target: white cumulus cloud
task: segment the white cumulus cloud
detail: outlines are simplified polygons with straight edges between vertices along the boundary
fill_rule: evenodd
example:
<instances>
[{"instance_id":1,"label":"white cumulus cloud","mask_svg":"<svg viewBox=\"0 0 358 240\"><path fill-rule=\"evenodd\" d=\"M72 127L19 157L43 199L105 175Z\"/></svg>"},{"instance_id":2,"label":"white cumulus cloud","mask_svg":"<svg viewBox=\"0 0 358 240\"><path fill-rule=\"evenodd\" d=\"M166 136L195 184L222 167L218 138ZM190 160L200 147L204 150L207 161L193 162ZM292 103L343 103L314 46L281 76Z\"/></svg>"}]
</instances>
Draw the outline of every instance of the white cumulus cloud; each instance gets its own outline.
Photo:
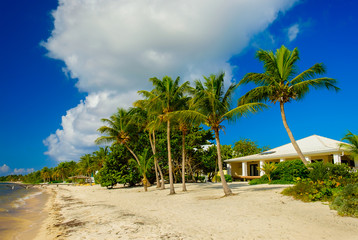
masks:
<instances>
[{"instance_id":1,"label":"white cumulus cloud","mask_svg":"<svg viewBox=\"0 0 358 240\"><path fill-rule=\"evenodd\" d=\"M299 25L300 24L295 24L291 26L288 30L288 35L289 41L294 41L292 40L296 39L297 36L300 30Z\"/></svg>"},{"instance_id":2,"label":"white cumulus cloud","mask_svg":"<svg viewBox=\"0 0 358 240\"><path fill-rule=\"evenodd\" d=\"M132 102L138 99L137 91L132 91L121 94L112 91L103 91L99 93L91 93L77 106L67 111L66 115L62 117L62 129L58 129L56 133L52 134L44 140L44 144L48 147L48 151L44 154L55 157L59 161L77 160L84 153L88 153L94 150L94 142L99 136L96 130L102 125L101 118L107 117L114 113L118 106L126 107L127 108L131 106Z\"/></svg>"},{"instance_id":3,"label":"white cumulus cloud","mask_svg":"<svg viewBox=\"0 0 358 240\"><path fill-rule=\"evenodd\" d=\"M62 117L62 127L44 141L48 148L47 154L58 160L74 160L93 147L93 140L98 136L96 130L100 125L99 119L111 115L118 106L129 106L136 97L135 91L150 88L149 78L155 76L160 78L166 75L174 77L181 76L185 81L225 70L230 81L231 67L228 62L231 57L244 49L254 35L266 29L276 18L279 12L285 12L297 1L275 0L227 0L223 1L211 0L98 0L60 0L57 10L53 12L54 26L51 37L41 44L48 50L48 57L64 61L66 68L64 72L77 80L76 86L80 91L89 92L88 97L76 107L67 111L67 115Z\"/></svg>"},{"instance_id":4,"label":"white cumulus cloud","mask_svg":"<svg viewBox=\"0 0 358 240\"><path fill-rule=\"evenodd\" d=\"M9 172L10 168L5 164L3 164L0 168L0 173L5 173Z\"/></svg>"}]
</instances>

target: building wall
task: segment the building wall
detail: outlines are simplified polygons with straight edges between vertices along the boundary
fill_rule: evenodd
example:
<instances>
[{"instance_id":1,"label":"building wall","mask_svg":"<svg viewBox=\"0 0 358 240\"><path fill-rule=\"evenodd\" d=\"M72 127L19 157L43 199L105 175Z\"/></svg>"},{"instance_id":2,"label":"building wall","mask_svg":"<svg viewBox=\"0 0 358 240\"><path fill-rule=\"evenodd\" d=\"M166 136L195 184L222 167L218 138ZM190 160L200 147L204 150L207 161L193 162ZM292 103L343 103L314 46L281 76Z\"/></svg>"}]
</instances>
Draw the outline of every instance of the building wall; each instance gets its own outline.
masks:
<instances>
[{"instance_id":1,"label":"building wall","mask_svg":"<svg viewBox=\"0 0 358 240\"><path fill-rule=\"evenodd\" d=\"M241 162L239 163L231 163L231 174L234 178L235 176L237 177L242 175L242 164Z\"/></svg>"}]
</instances>

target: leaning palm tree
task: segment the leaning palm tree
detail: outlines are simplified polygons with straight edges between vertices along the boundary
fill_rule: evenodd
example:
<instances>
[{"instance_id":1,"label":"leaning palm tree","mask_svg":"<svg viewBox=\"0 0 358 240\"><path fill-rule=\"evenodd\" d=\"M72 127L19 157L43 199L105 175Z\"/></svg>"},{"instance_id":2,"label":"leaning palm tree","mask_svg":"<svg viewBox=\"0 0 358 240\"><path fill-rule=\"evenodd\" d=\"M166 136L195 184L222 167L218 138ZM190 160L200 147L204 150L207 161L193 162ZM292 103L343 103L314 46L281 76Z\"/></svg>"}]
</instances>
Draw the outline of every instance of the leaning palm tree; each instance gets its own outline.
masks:
<instances>
[{"instance_id":1,"label":"leaning palm tree","mask_svg":"<svg viewBox=\"0 0 358 240\"><path fill-rule=\"evenodd\" d=\"M170 189L170 194L175 194L174 186L173 181L173 175L172 162L171 149L170 136L171 124L170 113L180 108L185 91L189 88L189 82L186 82L181 85L179 84L180 78L178 77L173 81L170 77L166 76L161 80L155 77L150 79L154 87L153 91L140 91L138 92L150 101L150 107L149 111L156 111L160 112L160 120L167 123L167 142L169 175Z\"/></svg>"},{"instance_id":2,"label":"leaning palm tree","mask_svg":"<svg viewBox=\"0 0 358 240\"><path fill-rule=\"evenodd\" d=\"M347 144L340 144L340 147L354 160L358 160L358 135L353 134L352 132L348 131L348 132L342 139L342 140L346 140L349 143Z\"/></svg>"},{"instance_id":3,"label":"leaning palm tree","mask_svg":"<svg viewBox=\"0 0 358 240\"><path fill-rule=\"evenodd\" d=\"M322 63L315 64L310 68L297 75L297 68L296 63L299 58L299 53L296 47L293 51L288 50L284 45L279 49L277 49L275 55L272 51L258 50L256 56L264 65L265 73L249 73L241 80L239 84L244 84L253 83L259 86L246 93L241 99L242 102L262 101L266 101L280 104L280 108L283 124L287 132L293 146L304 164L308 164L308 163L295 140L293 135L287 123L285 114L284 105L294 100L301 100L309 91L312 87L316 89L323 88L332 89L337 91L340 89L335 85L337 80L325 77L315 78L318 75L324 74L327 71Z\"/></svg>"},{"instance_id":4,"label":"leaning palm tree","mask_svg":"<svg viewBox=\"0 0 358 240\"><path fill-rule=\"evenodd\" d=\"M95 142L97 144L108 143L119 144L123 144L132 155L135 159L139 167L141 164L138 157L134 152L129 146L129 143L131 139L130 134L135 131L136 127L131 118L133 113L122 108L119 108L117 113L112 115L109 119L102 119L102 123L103 122L107 124L103 126L96 130L103 134L107 134L104 136L102 136L96 139ZM144 174L142 179L148 179ZM145 184L150 185L148 181Z\"/></svg>"},{"instance_id":5,"label":"leaning palm tree","mask_svg":"<svg viewBox=\"0 0 358 240\"><path fill-rule=\"evenodd\" d=\"M231 195L232 193L225 179L222 164L219 132L223 127L222 123L226 120L233 121L239 117L246 116L250 113L254 113L265 107L267 105L260 103L248 103L239 105L232 109L231 106L231 102L234 92L238 85L236 84L231 84L227 90L224 89L224 73L217 75L210 75L210 77L204 77L204 83L199 80L195 81L195 90L193 93L193 100L192 109L183 111L178 111L175 116L186 119L190 119L195 122L199 122L204 124L211 128L214 131L217 149L218 164L221 181L225 195L226 196Z\"/></svg>"}]
</instances>

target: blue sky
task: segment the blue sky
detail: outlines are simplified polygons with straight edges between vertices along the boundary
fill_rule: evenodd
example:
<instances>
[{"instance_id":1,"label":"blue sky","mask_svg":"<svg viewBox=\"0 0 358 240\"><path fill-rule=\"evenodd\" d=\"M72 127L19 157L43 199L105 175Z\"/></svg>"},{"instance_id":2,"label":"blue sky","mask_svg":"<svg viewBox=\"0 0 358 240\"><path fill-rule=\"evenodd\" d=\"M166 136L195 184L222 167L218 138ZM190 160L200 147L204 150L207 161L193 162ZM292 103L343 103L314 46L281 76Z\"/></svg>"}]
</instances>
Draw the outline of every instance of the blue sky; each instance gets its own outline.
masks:
<instances>
[{"instance_id":1,"label":"blue sky","mask_svg":"<svg viewBox=\"0 0 358 240\"><path fill-rule=\"evenodd\" d=\"M107 1L106 5L92 0L88 7L76 0L51 1L3 0L0 4L1 47L0 64L0 101L1 107L0 130L0 176L12 173L23 173L46 166L51 167L64 160L78 160L79 155L92 152L95 148L93 144L100 118L107 117L119 106L128 107L137 97L136 90L149 89L148 77L169 75L175 78L179 74L184 80L192 80L201 76L225 70L229 79L238 80L248 72L262 72L262 65L254 56L258 48L275 50L283 44L290 49L297 47L300 52L299 70L304 70L316 63L323 62L327 68L327 77L337 78L341 91L337 93L325 90L311 91L303 101L286 104L287 119L296 140L314 134L340 140L348 130L358 134L356 94L358 87L355 71L357 54L358 18L356 14L358 7L357 1L281 1L241 1L230 0L218 6L215 1L174 1L170 3L162 1L152 4L148 1L133 1L125 6L121 1ZM226 126L225 133L221 134L223 144L231 144L242 138L250 138L262 146L276 147L289 142L280 117L278 106L272 105L270 109ZM238 94L244 94L250 87L239 88Z\"/></svg>"}]
</instances>

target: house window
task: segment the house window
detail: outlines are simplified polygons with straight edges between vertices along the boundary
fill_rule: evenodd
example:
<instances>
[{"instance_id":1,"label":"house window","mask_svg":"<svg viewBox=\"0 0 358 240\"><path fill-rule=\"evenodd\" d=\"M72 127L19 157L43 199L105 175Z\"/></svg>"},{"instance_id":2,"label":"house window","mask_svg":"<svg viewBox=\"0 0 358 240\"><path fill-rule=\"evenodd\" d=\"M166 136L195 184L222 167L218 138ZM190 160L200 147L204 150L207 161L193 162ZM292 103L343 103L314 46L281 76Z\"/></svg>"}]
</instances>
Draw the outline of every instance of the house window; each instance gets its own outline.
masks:
<instances>
[{"instance_id":1,"label":"house window","mask_svg":"<svg viewBox=\"0 0 358 240\"><path fill-rule=\"evenodd\" d=\"M250 176L259 176L258 168L258 164L251 164L250 167Z\"/></svg>"}]
</instances>

